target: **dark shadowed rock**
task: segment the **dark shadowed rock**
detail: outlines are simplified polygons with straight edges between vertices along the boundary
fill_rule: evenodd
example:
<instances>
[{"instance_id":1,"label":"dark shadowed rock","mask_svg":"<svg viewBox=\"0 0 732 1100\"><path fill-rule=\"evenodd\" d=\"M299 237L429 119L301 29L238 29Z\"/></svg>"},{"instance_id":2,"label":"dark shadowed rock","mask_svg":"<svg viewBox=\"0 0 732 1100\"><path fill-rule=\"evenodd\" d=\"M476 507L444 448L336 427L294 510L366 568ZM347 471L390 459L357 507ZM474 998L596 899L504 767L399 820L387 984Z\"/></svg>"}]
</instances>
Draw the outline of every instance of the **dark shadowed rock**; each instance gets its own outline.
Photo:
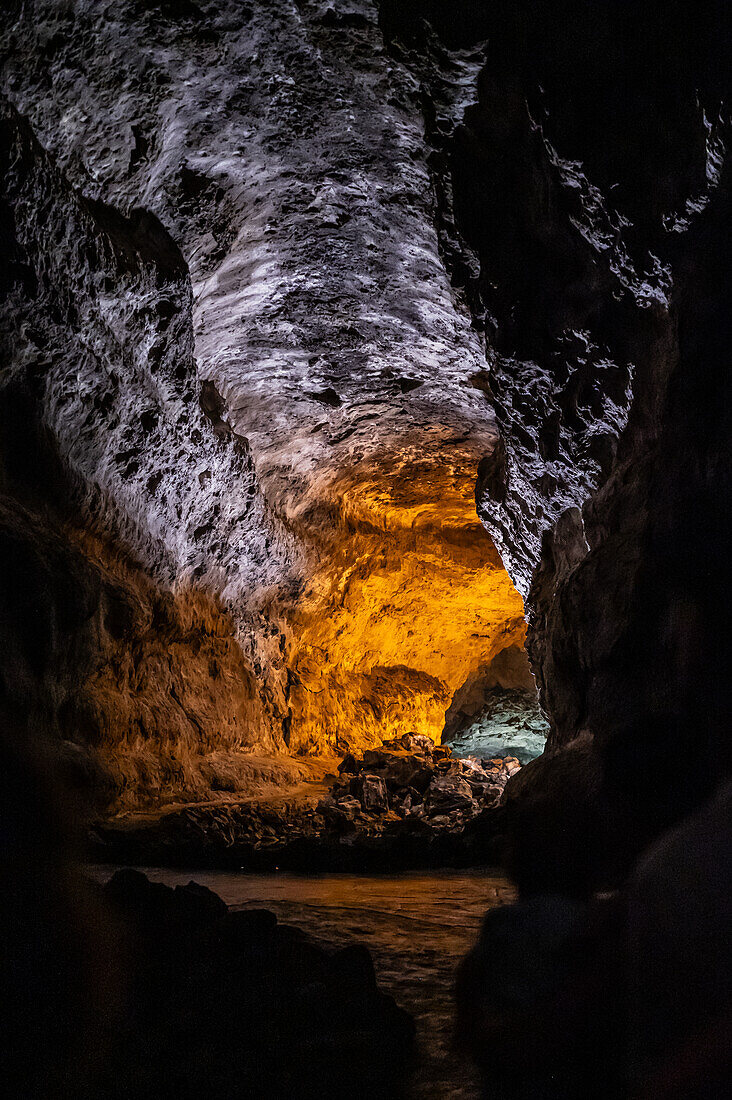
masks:
<instances>
[{"instance_id":1,"label":"dark shadowed rock","mask_svg":"<svg viewBox=\"0 0 732 1100\"><path fill-rule=\"evenodd\" d=\"M353 783L354 792L359 799L364 812L371 813L379 813L386 812L389 807L387 789L383 779L377 775L362 773Z\"/></svg>"},{"instance_id":2,"label":"dark shadowed rock","mask_svg":"<svg viewBox=\"0 0 732 1100\"><path fill-rule=\"evenodd\" d=\"M653 845L641 858L628 884L628 939L630 1075L637 1090L653 1095L669 1079L676 1081L674 1098L723 1095L732 1077L732 1057L729 1043L732 1008L732 945L729 933L732 922L732 785L727 781L707 805Z\"/></svg>"},{"instance_id":3,"label":"dark shadowed rock","mask_svg":"<svg viewBox=\"0 0 732 1100\"><path fill-rule=\"evenodd\" d=\"M194 882L174 889L150 881L140 872L124 869L113 876L102 891L119 920L130 930L130 942L134 946L127 1003L128 1025L118 1034L95 1095L112 1098L156 1096L194 1098L210 1093L255 1095L270 1098L356 1095L360 1097L397 1095L415 1034L411 1019L378 989L371 959L364 947L350 947L330 955L297 930L282 925L266 910L230 911L219 897Z\"/></svg>"},{"instance_id":4,"label":"dark shadowed rock","mask_svg":"<svg viewBox=\"0 0 732 1100\"><path fill-rule=\"evenodd\" d=\"M348 753L340 763L338 769L339 773L349 775L355 775L363 767L362 762L357 762L353 754Z\"/></svg>"}]
</instances>

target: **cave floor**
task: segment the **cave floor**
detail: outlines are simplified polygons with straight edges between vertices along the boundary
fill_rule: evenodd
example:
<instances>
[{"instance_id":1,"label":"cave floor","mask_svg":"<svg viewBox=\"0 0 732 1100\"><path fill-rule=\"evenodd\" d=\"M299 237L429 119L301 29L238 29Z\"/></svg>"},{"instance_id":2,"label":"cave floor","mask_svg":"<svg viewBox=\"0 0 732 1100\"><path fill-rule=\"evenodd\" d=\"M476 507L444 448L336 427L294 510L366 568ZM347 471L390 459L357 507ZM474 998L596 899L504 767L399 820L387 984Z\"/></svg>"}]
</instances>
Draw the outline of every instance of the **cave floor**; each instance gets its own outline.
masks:
<instances>
[{"instance_id":1,"label":"cave floor","mask_svg":"<svg viewBox=\"0 0 732 1100\"><path fill-rule=\"evenodd\" d=\"M411 734L366 751L361 758L310 758L297 767L276 767L265 757L259 761L260 782L248 793L220 792L213 798L181 799L147 807L127 808L92 824L89 834L89 857L95 861L143 866L218 868L258 872L284 870L303 872L380 872L427 868L478 866L490 861L500 832L501 804L506 783L522 765L512 756L480 760L453 755L449 747L436 745L427 736Z\"/></svg>"},{"instance_id":2,"label":"cave floor","mask_svg":"<svg viewBox=\"0 0 732 1100\"><path fill-rule=\"evenodd\" d=\"M244 807L256 805L282 811L290 807L294 809L315 805L327 792L337 770L341 756L325 755L294 758L243 753L240 757L247 765L245 790L210 790L209 797L187 798L173 795L166 797L162 791L160 801L143 806L122 806L104 820L105 826L122 830L140 827L163 820L166 816L188 810L221 807Z\"/></svg>"}]
</instances>

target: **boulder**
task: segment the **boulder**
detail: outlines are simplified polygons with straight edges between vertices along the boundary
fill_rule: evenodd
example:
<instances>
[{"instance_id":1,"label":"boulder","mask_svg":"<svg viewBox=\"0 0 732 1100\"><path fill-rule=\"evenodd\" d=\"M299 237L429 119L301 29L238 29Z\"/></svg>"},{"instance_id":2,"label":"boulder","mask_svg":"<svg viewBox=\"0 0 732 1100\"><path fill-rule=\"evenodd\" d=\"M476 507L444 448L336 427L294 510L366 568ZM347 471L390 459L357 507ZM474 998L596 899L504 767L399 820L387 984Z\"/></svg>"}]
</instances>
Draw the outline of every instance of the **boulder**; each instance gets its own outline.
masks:
<instances>
[{"instance_id":1,"label":"boulder","mask_svg":"<svg viewBox=\"0 0 732 1100\"><path fill-rule=\"evenodd\" d=\"M435 760L435 770L439 772L442 776L451 775L461 775L465 770L465 766L463 762L459 760L445 758Z\"/></svg>"},{"instance_id":2,"label":"boulder","mask_svg":"<svg viewBox=\"0 0 732 1100\"><path fill-rule=\"evenodd\" d=\"M402 800L397 805L397 810L402 816L406 816L412 809L412 795L409 791Z\"/></svg>"},{"instance_id":3,"label":"boulder","mask_svg":"<svg viewBox=\"0 0 732 1100\"><path fill-rule=\"evenodd\" d=\"M444 778L436 779L430 784L427 798L429 807L443 813L452 809L468 809L477 811L478 807L473 797L473 793L468 782L460 776L449 776Z\"/></svg>"},{"instance_id":4,"label":"boulder","mask_svg":"<svg viewBox=\"0 0 732 1100\"><path fill-rule=\"evenodd\" d=\"M391 754L381 749L368 749L364 751L362 766L371 771L379 770L387 765L391 759Z\"/></svg>"},{"instance_id":5,"label":"boulder","mask_svg":"<svg viewBox=\"0 0 732 1100\"><path fill-rule=\"evenodd\" d=\"M383 773L386 784L390 791L410 787L423 792L427 789L434 775L434 770L419 757L413 756L395 756L390 758L389 762Z\"/></svg>"},{"instance_id":6,"label":"boulder","mask_svg":"<svg viewBox=\"0 0 732 1100\"><path fill-rule=\"evenodd\" d=\"M356 777L352 786L352 793L358 798L365 813L373 813L378 814L386 812L389 807L387 789L383 778L373 774L363 773Z\"/></svg>"},{"instance_id":7,"label":"boulder","mask_svg":"<svg viewBox=\"0 0 732 1100\"><path fill-rule=\"evenodd\" d=\"M338 767L339 774L355 775L362 769L362 762L357 761L355 757L352 753L348 753L341 762Z\"/></svg>"},{"instance_id":8,"label":"boulder","mask_svg":"<svg viewBox=\"0 0 732 1100\"><path fill-rule=\"evenodd\" d=\"M349 818L353 818L361 812L361 804L358 799L349 794L337 800L337 805Z\"/></svg>"},{"instance_id":9,"label":"boulder","mask_svg":"<svg viewBox=\"0 0 732 1100\"><path fill-rule=\"evenodd\" d=\"M410 734L365 751L362 761L349 756L340 767L341 777L331 788L332 803L330 822L336 824L332 813L347 814L351 832L381 830L391 821L401 827L417 819L428 820L431 829L459 831L483 810L496 807L502 798L504 787L511 773L520 768L516 758L496 758L483 762L476 757L466 759L453 757L447 748L433 746L430 739L421 735ZM366 818L361 818L355 807L363 808ZM355 838L349 834L349 843Z\"/></svg>"},{"instance_id":10,"label":"boulder","mask_svg":"<svg viewBox=\"0 0 732 1100\"><path fill-rule=\"evenodd\" d=\"M434 741L426 735L414 733L408 733L402 736L401 740L402 746L409 751L416 752L414 751L430 754L434 751L435 747Z\"/></svg>"},{"instance_id":11,"label":"boulder","mask_svg":"<svg viewBox=\"0 0 732 1100\"><path fill-rule=\"evenodd\" d=\"M337 832L349 831L353 829L353 819L355 815L352 809L352 804L356 803L360 811L360 803L349 795L337 801L332 795L328 795L318 803L317 810L323 816L325 823ZM345 806L340 804L347 799L349 800Z\"/></svg>"},{"instance_id":12,"label":"boulder","mask_svg":"<svg viewBox=\"0 0 732 1100\"><path fill-rule=\"evenodd\" d=\"M179 885L174 888L174 897L182 914L186 919L202 924L212 923L227 913L227 906L219 896L208 888L193 881L189 881L185 886Z\"/></svg>"}]
</instances>

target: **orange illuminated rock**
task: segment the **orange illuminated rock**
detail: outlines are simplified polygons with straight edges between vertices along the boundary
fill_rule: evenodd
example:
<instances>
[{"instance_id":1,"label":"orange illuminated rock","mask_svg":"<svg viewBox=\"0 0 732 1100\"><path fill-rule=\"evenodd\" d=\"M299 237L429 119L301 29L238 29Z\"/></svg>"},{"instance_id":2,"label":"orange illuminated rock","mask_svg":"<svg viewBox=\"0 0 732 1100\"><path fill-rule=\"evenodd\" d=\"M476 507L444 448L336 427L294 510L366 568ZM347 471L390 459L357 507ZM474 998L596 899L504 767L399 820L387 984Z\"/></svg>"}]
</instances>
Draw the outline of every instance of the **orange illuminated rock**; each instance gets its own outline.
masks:
<instances>
[{"instance_id":1,"label":"orange illuminated rock","mask_svg":"<svg viewBox=\"0 0 732 1100\"><path fill-rule=\"evenodd\" d=\"M59 64L53 86L34 83L46 57L46 22L19 11L8 29L6 85L14 102L3 104L13 242L28 277L8 306L9 375L20 395L33 392L34 431L52 444L54 468L33 487L14 486L31 509L60 505L76 529L72 539L90 577L82 614L69 616L66 577L48 613L52 641L40 675L50 724L60 737L100 754L123 803L231 796L266 783L252 760L287 756L293 774L304 757L365 748L410 730L440 738L452 696L483 665L525 636L522 604L475 512L477 469L495 450L499 436L481 373L487 365L485 340L444 262L435 217L434 177L417 83L404 66L388 56L376 17L343 35L312 10L274 1L228 12L226 49L202 39L192 68L188 32L172 23L159 82L128 62L148 57L149 27L130 7L112 24L89 4L89 33L68 32L74 65ZM31 419L25 397L8 419L23 425ZM449 109L458 123L464 107L461 93ZM469 86L479 63L466 61L463 76ZM15 683L32 682L21 667L12 670ZM284 100L297 90L297 118ZM147 152L130 153L137 133ZM74 622L65 639L55 623Z\"/></svg>"},{"instance_id":2,"label":"orange illuminated rock","mask_svg":"<svg viewBox=\"0 0 732 1100\"><path fill-rule=\"evenodd\" d=\"M318 539L317 568L291 617L290 751L311 750L331 745L340 750L372 744L414 730L440 740L452 696L478 668L509 646L522 646L525 635L523 604L475 512L473 496L475 461L468 451L449 466L441 459L405 464L398 453L388 467L385 459L359 484L355 470L349 483L337 482L330 489L340 493L341 523L335 528L310 528Z\"/></svg>"}]
</instances>

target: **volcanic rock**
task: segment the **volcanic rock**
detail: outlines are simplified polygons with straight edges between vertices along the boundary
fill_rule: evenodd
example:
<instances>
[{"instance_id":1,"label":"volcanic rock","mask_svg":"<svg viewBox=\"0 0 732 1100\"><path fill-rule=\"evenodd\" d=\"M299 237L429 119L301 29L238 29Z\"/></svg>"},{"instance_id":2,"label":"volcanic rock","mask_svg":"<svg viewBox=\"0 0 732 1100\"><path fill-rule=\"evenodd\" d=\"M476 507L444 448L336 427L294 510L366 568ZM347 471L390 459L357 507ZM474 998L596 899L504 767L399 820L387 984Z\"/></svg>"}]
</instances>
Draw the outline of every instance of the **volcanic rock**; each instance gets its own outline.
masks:
<instances>
[{"instance_id":1,"label":"volcanic rock","mask_svg":"<svg viewBox=\"0 0 732 1100\"><path fill-rule=\"evenodd\" d=\"M353 754L349 753L343 759L338 766L339 774L354 775L361 769L362 764L357 763L356 759Z\"/></svg>"},{"instance_id":2,"label":"volcanic rock","mask_svg":"<svg viewBox=\"0 0 732 1100\"><path fill-rule=\"evenodd\" d=\"M426 802L430 810L442 812L453 809L469 810L478 810L473 798L473 792L470 784L460 776L456 775L434 780L427 790Z\"/></svg>"},{"instance_id":3,"label":"volcanic rock","mask_svg":"<svg viewBox=\"0 0 732 1100\"><path fill-rule=\"evenodd\" d=\"M104 10L93 0L79 0L66 11L44 0L30 11L14 7L2 28L3 178L11 260L1 319L9 355L1 387L10 432L3 431L3 490L47 531L50 511L67 547L104 594L81 619L68 655L57 631L41 661L6 668L3 679L38 682L21 704L39 709L44 724L108 768L117 799L155 805L154 786L181 801L248 789L244 768L210 760L213 741L224 753L340 753L420 728L440 736L446 706L475 663L524 638L523 606L474 510L474 471L498 440L492 413L468 379L483 363L483 343L444 266L433 215L433 188L418 79L385 51L377 4L367 0L324 21L319 3L167 5L160 16L130 0ZM23 628L11 616L5 660L15 659ZM41 535L25 530L27 557L40 548ZM47 613L63 618L61 599ZM444 115L458 122L461 103Z\"/></svg>"},{"instance_id":4,"label":"volcanic rock","mask_svg":"<svg viewBox=\"0 0 732 1100\"><path fill-rule=\"evenodd\" d=\"M102 892L131 942L131 981L126 1008L128 1023L116 1036L97 1094L107 1096L201 1096L211 1089L227 1094L242 1090L261 1097L296 1096L388 1095L397 1089L414 1039L412 1020L378 989L371 959L365 948L352 946L332 954L321 949L296 930L282 925L266 910L230 911L219 897L195 883L173 889L150 881L138 871L117 871Z\"/></svg>"},{"instance_id":5,"label":"volcanic rock","mask_svg":"<svg viewBox=\"0 0 732 1100\"><path fill-rule=\"evenodd\" d=\"M551 3L422 5L385 0L381 24L392 41L408 45L408 63L437 101L468 50L485 50L477 90L457 131L443 136L434 114L430 125L443 248L489 346L487 366L471 380L495 410L503 439L479 469L476 501L515 583L527 600L529 657L550 726L550 753L588 734L594 738L609 797L626 822L627 854L709 796L721 771L730 772L730 696L719 639L728 635L726 606L709 578L725 576L727 539L719 522L729 511L730 376L726 366L730 334L729 37L719 34L722 6L713 2L701 14L688 2L645 9L629 20L616 4L572 3L570 32ZM685 754L691 735L700 759L692 782L669 763ZM645 760L670 761L662 774L640 781ZM455 709L473 704L461 688Z\"/></svg>"},{"instance_id":6,"label":"volcanic rock","mask_svg":"<svg viewBox=\"0 0 732 1100\"><path fill-rule=\"evenodd\" d=\"M349 795L337 799L337 806L346 813L350 817L354 817L361 811L362 807L361 802L356 798Z\"/></svg>"},{"instance_id":7,"label":"volcanic rock","mask_svg":"<svg viewBox=\"0 0 732 1100\"><path fill-rule=\"evenodd\" d=\"M388 811L389 804L386 785L381 777L363 772L353 782L352 787L357 795L364 812L377 814Z\"/></svg>"},{"instance_id":8,"label":"volcanic rock","mask_svg":"<svg viewBox=\"0 0 732 1100\"><path fill-rule=\"evenodd\" d=\"M290 781L306 753L359 753L420 729L441 737L445 715L469 714L498 657L503 676L520 683L527 599L530 657L555 754L581 736L592 737L611 801L632 826L633 848L705 799L730 764L724 585L729 483L729 71L720 5L650 5L629 15L623 5L570 4L572 34L546 0L524 5L358 0L326 9L313 2L162 4L39 1L11 7L2 29L3 276L0 549L3 561L1 677L17 710L37 728L80 749L59 754L113 811L251 793L259 780L247 757L291 757ZM691 778L669 764L638 798L644 759L679 759L693 731L698 764ZM404 751L430 752L415 736Z\"/></svg>"}]
</instances>

